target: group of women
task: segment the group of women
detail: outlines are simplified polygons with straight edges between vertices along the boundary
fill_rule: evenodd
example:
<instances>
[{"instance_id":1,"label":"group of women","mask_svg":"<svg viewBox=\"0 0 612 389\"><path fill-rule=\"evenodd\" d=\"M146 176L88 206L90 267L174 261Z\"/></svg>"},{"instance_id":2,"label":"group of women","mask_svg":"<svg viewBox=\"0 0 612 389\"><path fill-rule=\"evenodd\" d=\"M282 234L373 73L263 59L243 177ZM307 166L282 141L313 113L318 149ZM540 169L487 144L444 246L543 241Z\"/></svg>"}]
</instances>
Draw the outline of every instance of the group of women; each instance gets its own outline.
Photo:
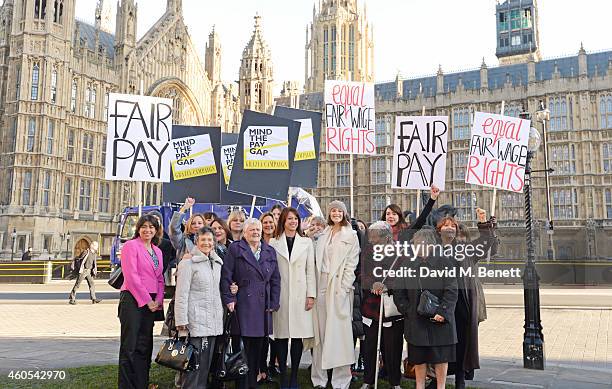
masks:
<instances>
[{"instance_id":1,"label":"group of women","mask_svg":"<svg viewBox=\"0 0 612 389\"><path fill-rule=\"evenodd\" d=\"M298 388L297 374L304 349L312 349L311 381L314 387L326 387L330 380L333 388L348 388L352 379L351 365L355 363L353 331L353 310L361 308L365 337L361 346L365 361L364 386L372 385L378 360L376 343L380 303L384 306L382 341L383 367L392 387L400 385L404 335L408 343L408 359L415 367L418 387L424 387L427 364L434 364L439 389L444 385L447 362L456 362L457 384L463 382L465 372L478 367L477 326L471 320L478 314L479 290L474 281L443 279L439 285L423 279L420 290L428 289L442 300L440 311L428 321L416 314L417 297L414 285L397 285L378 281L364 287L364 297L358 308L354 308L355 290L359 261L373 263L372 248L374 244L389 244L395 241L459 243L459 227L453 218L444 218L435 231L421 230L439 194L438 188L432 188L431 199L414 223L409 226L397 205L386 207L382 220L367 227L364 222L355 229L367 229L367 243L362 246L343 202L333 201L328 205L326 218L312 217L304 225L296 209L276 207L258 219L245 219L243 212L233 211L226 222L213 214L192 214L182 228L182 221L196 200L188 198L181 209L173 215L168 232L178 263L173 315L176 329L180 335L189 335L189 342L200 351L199 370L177 374L176 385L183 388L206 388L216 342L228 317L232 320L232 333L242 340L249 369L247 376L236 384L241 388L255 388L259 382L270 381L270 375L278 366L281 388ZM121 326L121 345L119 363L119 388L147 388L151 356L153 323L162 311L164 283L162 254L156 246L163 233L158 216L143 215L137 223L135 237L124 245L121 254L124 279L119 307ZM471 266L480 258L473 258L460 264L445 258L434 257L424 250L413 266ZM494 220L482 224L481 241L492 246ZM292 369L286 368L289 355Z\"/></svg>"}]
</instances>

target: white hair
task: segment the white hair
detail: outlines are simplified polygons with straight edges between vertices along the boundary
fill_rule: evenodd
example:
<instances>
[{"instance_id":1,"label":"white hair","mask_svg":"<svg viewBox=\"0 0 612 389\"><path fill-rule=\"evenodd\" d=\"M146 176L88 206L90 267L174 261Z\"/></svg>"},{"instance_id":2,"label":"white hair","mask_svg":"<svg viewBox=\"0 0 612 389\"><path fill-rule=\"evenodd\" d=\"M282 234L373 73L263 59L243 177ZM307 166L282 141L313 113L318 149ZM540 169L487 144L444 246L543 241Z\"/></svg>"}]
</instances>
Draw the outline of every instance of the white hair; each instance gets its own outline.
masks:
<instances>
[{"instance_id":1,"label":"white hair","mask_svg":"<svg viewBox=\"0 0 612 389\"><path fill-rule=\"evenodd\" d=\"M258 219L254 218L250 218L246 219L243 225L243 231L246 231L251 225L255 225L261 232L262 228L262 224Z\"/></svg>"}]
</instances>

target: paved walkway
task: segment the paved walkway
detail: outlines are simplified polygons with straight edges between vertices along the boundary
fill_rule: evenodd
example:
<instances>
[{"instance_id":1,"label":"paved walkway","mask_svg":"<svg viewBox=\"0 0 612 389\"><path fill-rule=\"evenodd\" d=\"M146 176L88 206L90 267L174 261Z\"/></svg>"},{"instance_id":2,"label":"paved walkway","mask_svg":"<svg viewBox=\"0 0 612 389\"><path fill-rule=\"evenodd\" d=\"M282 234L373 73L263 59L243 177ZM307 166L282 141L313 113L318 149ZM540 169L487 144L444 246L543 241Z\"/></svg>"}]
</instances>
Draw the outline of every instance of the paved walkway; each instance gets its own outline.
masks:
<instances>
[{"instance_id":1,"label":"paved walkway","mask_svg":"<svg viewBox=\"0 0 612 389\"><path fill-rule=\"evenodd\" d=\"M544 329L546 357L546 371L527 370L522 368L523 309L511 307L493 307L488 309L488 320L480 325L480 344L481 366L471 386L483 388L537 388L572 389L591 388L595 389L612 388L612 310L593 307L582 309L542 309L542 322ZM66 285L55 286L50 290L28 290L37 293L57 293L64 297L47 301L28 300L25 304L21 301L2 299L3 293L28 293L15 286L9 290L5 285L0 288L0 373L13 369L38 368L61 368L78 366L117 363L119 323L117 316L117 300L112 298L94 306L87 299L86 287L82 289L85 294L76 306L66 304ZM161 327L158 323L154 333L160 333ZM156 337L156 344L164 340L160 337Z\"/></svg>"}]
</instances>

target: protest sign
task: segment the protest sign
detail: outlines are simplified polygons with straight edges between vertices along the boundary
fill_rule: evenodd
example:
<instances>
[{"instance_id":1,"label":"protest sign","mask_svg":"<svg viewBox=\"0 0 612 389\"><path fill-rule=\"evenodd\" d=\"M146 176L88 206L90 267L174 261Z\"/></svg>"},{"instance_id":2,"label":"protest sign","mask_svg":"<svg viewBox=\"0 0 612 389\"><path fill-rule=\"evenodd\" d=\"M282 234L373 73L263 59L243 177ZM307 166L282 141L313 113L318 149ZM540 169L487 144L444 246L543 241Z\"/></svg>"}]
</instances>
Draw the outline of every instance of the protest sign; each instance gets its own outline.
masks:
<instances>
[{"instance_id":1,"label":"protest sign","mask_svg":"<svg viewBox=\"0 0 612 389\"><path fill-rule=\"evenodd\" d=\"M230 179L228 190L253 196L262 197L284 201L287 197L292 167L298 140L300 123L290 120L253 111L245 110L243 117ZM263 151L275 149L282 150L286 148L286 161L284 151L263 153ZM285 143L285 139L288 144L281 146L275 145ZM274 146L276 147L262 148L266 146Z\"/></svg>"},{"instance_id":2,"label":"protest sign","mask_svg":"<svg viewBox=\"0 0 612 389\"><path fill-rule=\"evenodd\" d=\"M471 184L490 187L519 193L523 192L524 182L524 176L530 127L530 121L518 118L489 113L475 112L474 123L472 130L465 182Z\"/></svg>"},{"instance_id":3,"label":"protest sign","mask_svg":"<svg viewBox=\"0 0 612 389\"><path fill-rule=\"evenodd\" d=\"M217 173L212 145L209 134L205 134L192 137L188 137L172 140L172 144L174 155L171 165L174 180L178 180Z\"/></svg>"},{"instance_id":4,"label":"protest sign","mask_svg":"<svg viewBox=\"0 0 612 389\"><path fill-rule=\"evenodd\" d=\"M226 186L229 184L230 177L236 150L237 144L230 144L232 145L222 146L221 149L221 159L223 174L224 182Z\"/></svg>"},{"instance_id":5,"label":"protest sign","mask_svg":"<svg viewBox=\"0 0 612 389\"><path fill-rule=\"evenodd\" d=\"M354 82L334 80L326 80L325 85L326 146L326 152L330 154L348 154L375 155L376 151L375 140L375 105L374 85L370 83Z\"/></svg>"},{"instance_id":6,"label":"protest sign","mask_svg":"<svg viewBox=\"0 0 612 389\"><path fill-rule=\"evenodd\" d=\"M170 182L170 161L172 154L170 143L173 134L172 121L172 100L146 96L117 94L111 93L109 97L109 111L107 123L107 134L105 176L106 180L117 180L159 182Z\"/></svg>"},{"instance_id":7,"label":"protest sign","mask_svg":"<svg viewBox=\"0 0 612 389\"><path fill-rule=\"evenodd\" d=\"M411 189L429 189L433 184L443 191L445 186L448 128L448 116L411 116L407 117L397 116L394 140L394 152L392 174L392 188Z\"/></svg>"},{"instance_id":8,"label":"protest sign","mask_svg":"<svg viewBox=\"0 0 612 389\"><path fill-rule=\"evenodd\" d=\"M322 117L321 113L296 109L280 106L275 106L274 116L290 119L301 123L299 137L293 166L291 170L291 175L290 186L294 187L311 188L317 187L318 171L318 165L321 131Z\"/></svg>"},{"instance_id":9,"label":"protest sign","mask_svg":"<svg viewBox=\"0 0 612 389\"><path fill-rule=\"evenodd\" d=\"M234 162L238 139L238 134L228 133L222 133L221 162L223 173L221 179L220 203L224 205L241 206L250 206L252 201L252 196L230 191L227 189L230 180ZM256 205L258 206L262 206L266 204L266 199L262 197L263 198L257 198Z\"/></svg>"},{"instance_id":10,"label":"protest sign","mask_svg":"<svg viewBox=\"0 0 612 389\"><path fill-rule=\"evenodd\" d=\"M163 201L171 203L182 203L186 197L194 197L198 203L220 203L220 179L221 165L220 161L221 131L219 127L208 127L175 125L173 132L174 138L171 142L170 147L172 154L169 164L172 171L171 182L163 185Z\"/></svg>"},{"instance_id":11,"label":"protest sign","mask_svg":"<svg viewBox=\"0 0 612 389\"><path fill-rule=\"evenodd\" d=\"M289 170L289 158L288 127L278 126L267 126L248 126L243 134L244 146L244 169Z\"/></svg>"}]
</instances>

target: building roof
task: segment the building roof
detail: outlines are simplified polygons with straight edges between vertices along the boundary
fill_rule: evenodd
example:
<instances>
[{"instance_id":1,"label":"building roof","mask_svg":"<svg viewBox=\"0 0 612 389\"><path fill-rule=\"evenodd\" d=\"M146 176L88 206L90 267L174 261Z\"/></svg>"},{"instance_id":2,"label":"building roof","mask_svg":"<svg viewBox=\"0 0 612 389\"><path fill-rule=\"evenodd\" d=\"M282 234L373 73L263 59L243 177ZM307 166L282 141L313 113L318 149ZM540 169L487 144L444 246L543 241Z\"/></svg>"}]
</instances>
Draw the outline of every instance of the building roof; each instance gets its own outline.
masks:
<instances>
[{"instance_id":1,"label":"building roof","mask_svg":"<svg viewBox=\"0 0 612 389\"><path fill-rule=\"evenodd\" d=\"M517 64L488 68L488 86L490 90L502 88L507 80L514 86L526 86L528 82L528 63ZM549 59L535 63L536 81L551 80L556 68L561 77L572 77L578 75L578 55L573 56ZM422 92L424 97L432 97L436 95L437 75L422 77L403 80L403 99L414 99ZM480 74L480 69L444 74L444 92L455 91L460 81L465 89L480 89L481 85ZM612 51L605 51L596 53L587 54L587 72L589 77L606 75L609 71L609 61L612 61ZM376 95L385 100L395 99L397 90L395 81L375 84Z\"/></svg>"},{"instance_id":2,"label":"building roof","mask_svg":"<svg viewBox=\"0 0 612 389\"><path fill-rule=\"evenodd\" d=\"M96 37L96 27L87 23L82 21L76 20L76 25L78 26L78 30L80 34L80 39L87 41L88 47L91 50L97 52L97 48L95 47ZM115 52L114 46L115 42L115 36L109 33L99 29L99 37L100 45L106 52L110 58L114 58Z\"/></svg>"}]
</instances>

